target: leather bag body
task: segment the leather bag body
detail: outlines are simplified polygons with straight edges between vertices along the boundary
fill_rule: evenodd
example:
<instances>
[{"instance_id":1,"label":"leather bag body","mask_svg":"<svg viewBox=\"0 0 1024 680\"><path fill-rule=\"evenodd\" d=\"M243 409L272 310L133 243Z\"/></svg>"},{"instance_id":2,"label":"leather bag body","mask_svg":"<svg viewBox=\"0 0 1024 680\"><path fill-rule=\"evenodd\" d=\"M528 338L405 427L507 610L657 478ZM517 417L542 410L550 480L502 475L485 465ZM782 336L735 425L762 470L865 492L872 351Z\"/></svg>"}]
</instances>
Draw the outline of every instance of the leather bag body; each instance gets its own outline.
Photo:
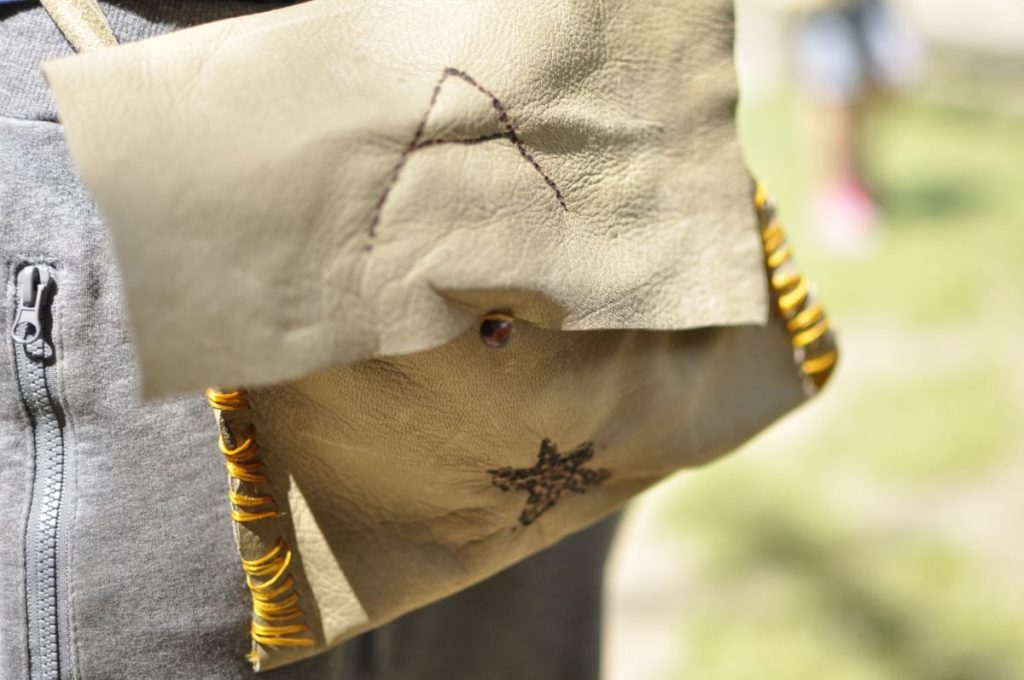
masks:
<instances>
[{"instance_id":1,"label":"leather bag body","mask_svg":"<svg viewBox=\"0 0 1024 680\"><path fill-rule=\"evenodd\" d=\"M73 156L108 223L118 253L146 397L221 386L208 392L229 477L227 502L253 602L252 661L259 670L294 662L474 583L608 514L659 478L726 453L800 403L821 385L822 358L835 361L830 334L803 277L794 272L773 212L743 164L736 133L731 3L568 0L561 2L316 0L285 9L209 24L127 45L105 47L45 65ZM482 342L482 323L500 322L502 342Z\"/></svg>"}]
</instances>

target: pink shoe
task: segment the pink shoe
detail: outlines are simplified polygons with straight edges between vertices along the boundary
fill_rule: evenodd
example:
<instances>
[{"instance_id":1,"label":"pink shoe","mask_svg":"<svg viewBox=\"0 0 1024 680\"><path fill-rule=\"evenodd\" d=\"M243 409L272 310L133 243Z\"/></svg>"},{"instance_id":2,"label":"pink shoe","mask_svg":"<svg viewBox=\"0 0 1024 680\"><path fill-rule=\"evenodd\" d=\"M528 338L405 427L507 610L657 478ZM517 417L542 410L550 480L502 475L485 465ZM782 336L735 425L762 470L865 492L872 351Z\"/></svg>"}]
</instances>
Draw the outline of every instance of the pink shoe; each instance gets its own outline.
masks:
<instances>
[{"instance_id":1,"label":"pink shoe","mask_svg":"<svg viewBox=\"0 0 1024 680\"><path fill-rule=\"evenodd\" d=\"M818 225L823 239L827 246L839 253L850 255L864 255L872 250L875 242L878 219L878 209L863 185L855 179L851 178L836 182L822 190L813 204L813 222Z\"/></svg>"}]
</instances>

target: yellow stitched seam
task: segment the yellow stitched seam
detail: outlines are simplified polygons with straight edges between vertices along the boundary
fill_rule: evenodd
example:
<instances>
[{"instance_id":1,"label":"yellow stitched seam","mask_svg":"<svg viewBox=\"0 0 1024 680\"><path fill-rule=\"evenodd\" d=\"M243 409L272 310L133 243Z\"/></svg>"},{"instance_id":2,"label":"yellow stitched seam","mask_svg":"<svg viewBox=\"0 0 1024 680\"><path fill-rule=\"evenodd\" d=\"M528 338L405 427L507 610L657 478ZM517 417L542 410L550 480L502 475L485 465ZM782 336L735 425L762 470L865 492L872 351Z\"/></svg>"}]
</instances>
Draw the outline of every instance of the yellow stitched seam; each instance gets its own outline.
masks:
<instances>
[{"instance_id":1,"label":"yellow stitched seam","mask_svg":"<svg viewBox=\"0 0 1024 680\"><path fill-rule=\"evenodd\" d=\"M294 590L295 581L288 573L294 554L282 537L276 543L258 557L241 560L247 586L251 593L253 618L250 631L254 646L247 658L254 663L258 662L259 654L257 646L270 647L289 647L312 646L315 642L308 625L296 621L305 615L299 604L300 594ZM258 450L253 433L238 441L227 431L228 443L223 428L217 444L224 457L229 479L228 497L231 504L231 519L239 523L255 522L275 518L278 514L271 496L257 491L253 486L269 482L262 463L256 456ZM242 411L248 408L245 391L220 392L211 388L207 390L207 399L212 408L220 412Z\"/></svg>"},{"instance_id":2,"label":"yellow stitched seam","mask_svg":"<svg viewBox=\"0 0 1024 680\"><path fill-rule=\"evenodd\" d=\"M240 481L252 483L266 483L269 479L258 471L262 470L262 465L258 463L235 463L229 460L226 464L229 476Z\"/></svg>"},{"instance_id":3,"label":"yellow stitched seam","mask_svg":"<svg viewBox=\"0 0 1024 680\"><path fill-rule=\"evenodd\" d=\"M755 191L754 202L761 226L761 234L769 280L778 314L784 318L796 359L802 373L816 389L820 389L828 380L838 360L838 352L835 348L830 325L824 309L814 298L813 289L807 277L796 271L791 259L791 250L786 238L782 224L775 215L775 210L763 185L758 183Z\"/></svg>"},{"instance_id":4,"label":"yellow stitched seam","mask_svg":"<svg viewBox=\"0 0 1024 680\"><path fill-rule=\"evenodd\" d=\"M253 522L265 519L276 517L278 513L275 511L268 511L252 512L233 509L230 514L232 519L237 522L242 523Z\"/></svg>"},{"instance_id":5,"label":"yellow stitched seam","mask_svg":"<svg viewBox=\"0 0 1024 680\"><path fill-rule=\"evenodd\" d=\"M807 329L824 317L824 308L818 303L814 303L804 310L795 315L791 320L787 322L787 330L791 332L795 332Z\"/></svg>"},{"instance_id":6,"label":"yellow stitched seam","mask_svg":"<svg viewBox=\"0 0 1024 680\"><path fill-rule=\"evenodd\" d=\"M283 541L278 541L270 550L259 558L251 559L242 559L241 561L246 573L252 573L256 570L271 564L277 560L283 551ZM272 573L272 570L268 572L266 573Z\"/></svg>"},{"instance_id":7,"label":"yellow stitched seam","mask_svg":"<svg viewBox=\"0 0 1024 680\"><path fill-rule=\"evenodd\" d=\"M783 312L788 313L792 312L801 306L805 302L810 291L810 285L808 280L805 276L800 276L794 285L778 289L788 291L778 296L778 303Z\"/></svg>"},{"instance_id":8,"label":"yellow stitched seam","mask_svg":"<svg viewBox=\"0 0 1024 680\"><path fill-rule=\"evenodd\" d=\"M257 615L265 621L270 622L276 622L293 620L302 616L302 610L296 605L299 599L298 593L293 593L279 601L267 601L254 599L254 610Z\"/></svg>"},{"instance_id":9,"label":"yellow stitched seam","mask_svg":"<svg viewBox=\"0 0 1024 680\"><path fill-rule=\"evenodd\" d=\"M808 346L816 340L822 337L829 329L829 324L827 319L822 319L819 323L807 330L796 334L792 336L792 343L794 347L801 348Z\"/></svg>"},{"instance_id":10,"label":"yellow stitched seam","mask_svg":"<svg viewBox=\"0 0 1024 680\"><path fill-rule=\"evenodd\" d=\"M251 636L256 643L266 646L274 647L295 646L311 646L315 643L311 637L294 637L309 632L309 628L304 624L278 625L264 625L253 622L251 626Z\"/></svg>"},{"instance_id":11,"label":"yellow stitched seam","mask_svg":"<svg viewBox=\"0 0 1024 680\"><path fill-rule=\"evenodd\" d=\"M833 350L822 356L803 361L802 368L806 374L818 374L832 369L838 359L838 352Z\"/></svg>"},{"instance_id":12,"label":"yellow stitched seam","mask_svg":"<svg viewBox=\"0 0 1024 680\"><path fill-rule=\"evenodd\" d=\"M787 244L768 255L767 260L768 267L773 269L776 268L786 261L790 256L791 252L788 244Z\"/></svg>"},{"instance_id":13,"label":"yellow stitched seam","mask_svg":"<svg viewBox=\"0 0 1024 680\"><path fill-rule=\"evenodd\" d=\"M287 569L290 565L292 553L284 544L282 539L277 543L265 557L252 562L243 560L243 568L246 573L246 583L253 592L265 592L274 586L284 576ZM255 581L253 577L264 577L269 576L267 580L260 582ZM267 558L270 554L280 551L274 558Z\"/></svg>"},{"instance_id":14,"label":"yellow stitched seam","mask_svg":"<svg viewBox=\"0 0 1024 680\"><path fill-rule=\"evenodd\" d=\"M294 584L292 577L287 577L278 587L270 590L253 591L253 599L262 602L267 602L275 600L283 596Z\"/></svg>"},{"instance_id":15,"label":"yellow stitched seam","mask_svg":"<svg viewBox=\"0 0 1024 680\"><path fill-rule=\"evenodd\" d=\"M257 507L269 504L271 500L269 496L252 496L244 495L234 491L229 491L229 500L233 505L245 507Z\"/></svg>"},{"instance_id":16,"label":"yellow stitched seam","mask_svg":"<svg viewBox=\"0 0 1024 680\"><path fill-rule=\"evenodd\" d=\"M214 409L224 411L234 411L246 409L245 398L243 391L220 392L211 388L207 388L206 395L209 403Z\"/></svg>"},{"instance_id":17,"label":"yellow stitched seam","mask_svg":"<svg viewBox=\"0 0 1024 680\"><path fill-rule=\"evenodd\" d=\"M766 189L763 184L757 183L755 191L755 205L757 210L760 211L765 207L768 199L768 195Z\"/></svg>"},{"instance_id":18,"label":"yellow stitched seam","mask_svg":"<svg viewBox=\"0 0 1024 680\"><path fill-rule=\"evenodd\" d=\"M223 455L230 460L241 462L250 460L254 457L255 451L255 445L253 437L249 437L236 447L230 448L225 441L222 434L218 441L218 445Z\"/></svg>"}]
</instances>

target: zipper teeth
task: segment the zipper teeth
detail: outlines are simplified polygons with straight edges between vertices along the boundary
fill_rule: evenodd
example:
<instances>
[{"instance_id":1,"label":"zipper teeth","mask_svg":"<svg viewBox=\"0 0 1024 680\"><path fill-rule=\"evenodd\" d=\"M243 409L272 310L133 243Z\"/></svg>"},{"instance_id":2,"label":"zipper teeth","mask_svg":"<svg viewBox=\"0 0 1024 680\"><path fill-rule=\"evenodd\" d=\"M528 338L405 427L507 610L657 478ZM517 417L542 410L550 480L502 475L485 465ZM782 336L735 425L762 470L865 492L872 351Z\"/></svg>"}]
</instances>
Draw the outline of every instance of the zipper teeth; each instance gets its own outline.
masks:
<instances>
[{"instance_id":1,"label":"zipper teeth","mask_svg":"<svg viewBox=\"0 0 1024 680\"><path fill-rule=\"evenodd\" d=\"M29 385L35 413L36 473L37 480L36 493L31 514L36 514L34 548L31 566L37 578L37 636L38 652L37 665L43 678L59 678L57 568L58 519L63 487L63 438L57 408L49 389L43 364L32 361L32 375Z\"/></svg>"},{"instance_id":2,"label":"zipper teeth","mask_svg":"<svg viewBox=\"0 0 1024 680\"><path fill-rule=\"evenodd\" d=\"M63 413L48 379L47 365L55 359L53 348L44 334L28 343L14 342L15 359L19 391L32 425L35 467L26 544L26 587L31 677L43 680L59 680L61 672L59 621L58 566L59 519L64 486L64 450ZM24 327L21 337L26 338L40 330ZM11 333L17 338L18 326Z\"/></svg>"}]
</instances>

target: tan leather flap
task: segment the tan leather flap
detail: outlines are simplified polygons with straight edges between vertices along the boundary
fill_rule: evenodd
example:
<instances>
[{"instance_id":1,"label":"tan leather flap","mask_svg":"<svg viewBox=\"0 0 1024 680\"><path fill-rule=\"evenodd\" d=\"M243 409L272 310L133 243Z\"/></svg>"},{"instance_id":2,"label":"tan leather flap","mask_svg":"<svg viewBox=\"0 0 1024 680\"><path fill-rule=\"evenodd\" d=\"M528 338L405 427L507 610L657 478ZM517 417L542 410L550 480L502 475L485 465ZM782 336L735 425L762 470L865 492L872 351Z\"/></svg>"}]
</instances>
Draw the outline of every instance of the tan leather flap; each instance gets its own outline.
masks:
<instances>
[{"instance_id":1,"label":"tan leather flap","mask_svg":"<svg viewBox=\"0 0 1024 680\"><path fill-rule=\"evenodd\" d=\"M217 384L254 386L297 377L330 365L424 350L448 342L488 309L503 308L546 327L565 329L671 329L765 322L767 297L749 177L741 158L733 120L736 90L732 53L732 5L726 0L656 3L584 0L559 2L316 0L284 9L211 24L45 64L75 161L109 223L118 252L147 396Z\"/></svg>"}]
</instances>

